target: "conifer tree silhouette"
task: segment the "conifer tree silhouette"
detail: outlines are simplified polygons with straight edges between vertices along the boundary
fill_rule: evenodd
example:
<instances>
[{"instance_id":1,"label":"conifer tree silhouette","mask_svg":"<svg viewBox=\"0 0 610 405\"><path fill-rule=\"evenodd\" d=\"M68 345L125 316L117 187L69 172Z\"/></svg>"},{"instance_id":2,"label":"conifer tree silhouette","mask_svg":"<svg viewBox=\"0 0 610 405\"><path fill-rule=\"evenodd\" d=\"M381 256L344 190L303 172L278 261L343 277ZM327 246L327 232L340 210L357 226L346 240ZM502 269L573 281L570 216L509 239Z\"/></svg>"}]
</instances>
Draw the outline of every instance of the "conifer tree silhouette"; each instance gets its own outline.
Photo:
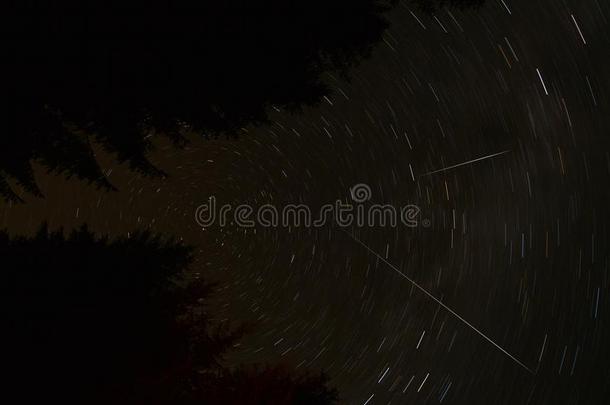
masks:
<instances>
[{"instance_id":1,"label":"conifer tree silhouette","mask_svg":"<svg viewBox=\"0 0 610 405\"><path fill-rule=\"evenodd\" d=\"M298 398L311 398L310 404L330 404L336 396L335 391L327 387L325 378L298 374L284 368L255 368L231 370L221 364L221 357L243 333L244 327L228 330L212 323L204 305L213 287L186 271L192 260L192 249L173 240L165 240L144 230L114 239L95 235L84 226L66 236L60 231L50 232L44 224L33 237L12 237L6 232L0 232L0 255L2 263L0 290L0 309L3 325L0 343L4 376L1 397L22 403L40 401L70 403L168 404L181 403L237 404L260 398L256 403L304 403ZM249 388L263 384L258 393L248 392Z\"/></svg>"}]
</instances>

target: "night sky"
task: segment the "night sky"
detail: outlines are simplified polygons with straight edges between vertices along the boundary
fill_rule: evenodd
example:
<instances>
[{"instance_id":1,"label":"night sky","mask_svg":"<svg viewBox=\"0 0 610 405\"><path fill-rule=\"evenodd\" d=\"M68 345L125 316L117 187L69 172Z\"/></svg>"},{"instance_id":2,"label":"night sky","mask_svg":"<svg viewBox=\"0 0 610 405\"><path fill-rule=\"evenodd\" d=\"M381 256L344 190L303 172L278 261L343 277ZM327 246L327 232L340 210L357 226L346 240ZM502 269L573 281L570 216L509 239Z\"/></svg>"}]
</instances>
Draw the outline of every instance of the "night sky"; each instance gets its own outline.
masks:
<instances>
[{"instance_id":1,"label":"night sky","mask_svg":"<svg viewBox=\"0 0 610 405\"><path fill-rule=\"evenodd\" d=\"M327 74L324 79L334 92L317 106L295 114L271 108L272 124L245 128L237 139L193 140L184 150L160 142L150 159L169 174L162 179L139 176L100 151L97 158L118 192L106 192L81 182L39 172L37 179L45 198L24 195L25 204L1 203L1 225L13 233L32 233L45 219L52 228L71 228L86 221L95 232L122 235L141 227L182 238L197 249L194 271L221 282L210 309L216 321L255 324L226 362L284 362L298 368L326 371L339 391L342 404L487 403L505 404L604 403L610 398L610 282L609 277L610 127L610 4L600 0L489 0L480 10L443 10L432 17L402 3L389 14L390 26L368 60L350 70L349 79ZM214 195L220 204L306 204L312 207L350 198L350 187L363 183L371 186L371 202L396 205L417 204L420 208L420 227L308 227L243 229L230 224L203 229L195 222L195 208ZM425 294L418 285L444 304Z\"/></svg>"}]
</instances>

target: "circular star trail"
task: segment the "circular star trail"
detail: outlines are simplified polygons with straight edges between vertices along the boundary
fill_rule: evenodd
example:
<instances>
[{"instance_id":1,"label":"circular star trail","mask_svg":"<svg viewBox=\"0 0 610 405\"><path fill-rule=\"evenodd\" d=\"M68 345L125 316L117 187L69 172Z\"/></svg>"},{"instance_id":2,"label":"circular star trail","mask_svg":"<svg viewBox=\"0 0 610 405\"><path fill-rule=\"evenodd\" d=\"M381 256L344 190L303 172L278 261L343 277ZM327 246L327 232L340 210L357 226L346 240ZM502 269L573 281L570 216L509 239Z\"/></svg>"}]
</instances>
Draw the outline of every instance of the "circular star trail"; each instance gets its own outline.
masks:
<instances>
[{"instance_id":1,"label":"circular star trail","mask_svg":"<svg viewBox=\"0 0 610 405\"><path fill-rule=\"evenodd\" d=\"M327 372L345 403L598 403L610 395L607 383L610 376L609 246L610 124L610 53L610 7L602 1L498 1L474 11L444 9L430 17L402 3L389 16L391 26L370 58L352 70L350 79L328 75L324 80L334 91L318 105L296 115L272 108L270 125L244 129L238 140L195 140L183 151L161 144L152 159L170 174L166 179L143 178L99 156L107 174L121 192L104 194L81 183L41 175L40 184L48 198L29 201L27 206L4 205L3 224L12 231L33 231L41 220L68 227L87 221L99 233L123 234L139 226L169 233L197 247L196 272L222 283L212 304L217 322L250 322L254 327L228 357L227 362L286 362L298 368ZM322 204L350 200L350 189L358 183L370 186L372 203L420 206L420 227L339 227L331 222L321 227L240 228L234 224L203 229L194 221L195 208L213 195L219 203L262 205L306 204L316 211Z\"/></svg>"}]
</instances>

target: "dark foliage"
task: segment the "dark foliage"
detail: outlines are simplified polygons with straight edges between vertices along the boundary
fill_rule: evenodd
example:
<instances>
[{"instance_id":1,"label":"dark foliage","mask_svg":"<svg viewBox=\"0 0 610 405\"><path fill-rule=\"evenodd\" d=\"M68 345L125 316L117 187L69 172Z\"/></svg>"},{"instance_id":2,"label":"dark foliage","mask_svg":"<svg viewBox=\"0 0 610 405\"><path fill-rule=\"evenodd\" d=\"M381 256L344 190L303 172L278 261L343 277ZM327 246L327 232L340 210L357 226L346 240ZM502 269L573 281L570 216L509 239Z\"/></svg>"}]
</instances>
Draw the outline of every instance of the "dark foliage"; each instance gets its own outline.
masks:
<instances>
[{"instance_id":1,"label":"dark foliage","mask_svg":"<svg viewBox=\"0 0 610 405\"><path fill-rule=\"evenodd\" d=\"M444 7L452 7L460 9L472 8L476 8L481 6L486 0L412 0L422 11L429 12L434 12Z\"/></svg>"},{"instance_id":2,"label":"dark foliage","mask_svg":"<svg viewBox=\"0 0 610 405\"><path fill-rule=\"evenodd\" d=\"M205 397L210 403L227 404L253 405L264 404L323 405L336 403L338 399L338 391L327 386L328 380L325 375L297 374L284 367L247 367L225 372L218 376L211 384L205 382L201 385L205 388Z\"/></svg>"},{"instance_id":3,"label":"dark foliage","mask_svg":"<svg viewBox=\"0 0 610 405\"><path fill-rule=\"evenodd\" d=\"M85 226L65 237L62 231L49 232L44 225L33 238L11 237L5 232L0 232L0 255L2 262L0 290L0 311L2 322L0 345L4 375L0 397L4 403L33 403L37 401L69 403L180 404L238 404L256 397L250 389L260 386L258 404L330 404L335 395L323 377L298 376L285 369L266 369L262 371L228 371L218 361L242 334L243 329L231 331L212 326L202 304L212 287L184 272L191 260L191 249L173 241L165 241L146 232L137 232L129 236L112 240L94 235Z\"/></svg>"},{"instance_id":4,"label":"dark foliage","mask_svg":"<svg viewBox=\"0 0 610 405\"><path fill-rule=\"evenodd\" d=\"M304 2L269 0L256 2L232 0L217 2L188 0L166 1L100 1L86 2L71 0L51 2L33 0L2 6L0 21L4 61L0 68L1 85L0 114L0 191L7 198L17 198L6 181L12 177L29 192L38 193L30 164L31 160L39 161L50 171L73 175L107 188L111 187L97 165L88 144L88 135L133 168L147 174L162 174L145 158L153 135L161 133L181 145L186 131L194 131L206 135L233 134L241 127L267 121L266 109L271 106L291 110L317 102L328 90L321 80L321 73L331 70L344 71L370 51L372 45L379 41L386 24L382 14L394 0L315 0Z\"/></svg>"},{"instance_id":5,"label":"dark foliage","mask_svg":"<svg viewBox=\"0 0 610 405\"><path fill-rule=\"evenodd\" d=\"M198 300L207 294L209 287L196 280L186 280L182 271L190 262L190 249L171 241L165 242L144 232L111 241L105 238L97 238L84 227L66 237L60 232L49 233L44 226L34 238L11 238L5 233L0 233L0 255L2 262L0 297L3 323L2 346L3 367L10 371L12 386L21 390L22 402L29 403L30 396L61 399L68 402L87 399L81 403L103 402L111 398L134 398L148 393L159 383L172 390L179 389L175 381L188 379L188 371L213 365L235 336L210 332Z\"/></svg>"},{"instance_id":6,"label":"dark foliage","mask_svg":"<svg viewBox=\"0 0 610 405\"><path fill-rule=\"evenodd\" d=\"M245 1L241 0L206 1L202 0L96 1L63 0L52 2L38 0L12 1L0 8L3 62L0 67L0 196L17 201L18 197L9 184L11 178L29 193L41 195L32 174L31 161L38 161L50 172L78 177L105 189L113 189L97 164L89 144L91 138L133 169L148 175L163 175L146 157L155 135L168 136L177 146L186 143L184 133L191 131L207 136L235 135L242 126L267 122L267 109L272 106L291 111L316 103L329 92L322 79L323 72L336 71L344 74L379 42L387 25L383 16L398 0L313 0L300 2L280 0ZM411 0L425 10L432 11L441 6L466 6L480 4L481 0Z\"/></svg>"}]
</instances>

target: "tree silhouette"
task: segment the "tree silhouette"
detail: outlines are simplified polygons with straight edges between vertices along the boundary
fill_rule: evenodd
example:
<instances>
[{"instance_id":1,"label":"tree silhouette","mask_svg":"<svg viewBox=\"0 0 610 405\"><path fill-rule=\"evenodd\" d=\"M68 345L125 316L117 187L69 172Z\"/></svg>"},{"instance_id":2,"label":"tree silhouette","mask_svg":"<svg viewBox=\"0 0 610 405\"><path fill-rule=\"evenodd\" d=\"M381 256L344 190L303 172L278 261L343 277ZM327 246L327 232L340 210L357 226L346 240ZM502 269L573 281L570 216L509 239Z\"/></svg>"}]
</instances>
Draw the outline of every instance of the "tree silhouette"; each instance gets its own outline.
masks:
<instances>
[{"instance_id":1,"label":"tree silhouette","mask_svg":"<svg viewBox=\"0 0 610 405\"><path fill-rule=\"evenodd\" d=\"M244 329L230 330L212 325L204 307L205 299L213 288L185 270L191 261L191 248L171 240L164 240L147 232L136 232L128 236L111 240L106 237L97 237L84 226L65 237L62 231L51 232L43 225L34 237L11 237L5 232L0 232L0 255L2 262L0 305L3 323L0 345L5 373L3 399L15 398L21 403L31 403L38 400L83 403L169 404L178 403L244 403L240 396L251 398L243 388L269 380L269 387L282 388L283 402L271 397L269 389L262 391L259 403L298 403L297 398L315 398L320 403L331 403L333 390L326 388L326 379L295 375L286 369L272 372L252 372L248 374L223 368L219 359L241 335Z\"/></svg>"},{"instance_id":2,"label":"tree silhouette","mask_svg":"<svg viewBox=\"0 0 610 405\"><path fill-rule=\"evenodd\" d=\"M273 367L269 366L261 367L242 367L222 373L214 380L203 383L205 398L208 402L222 404L256 405L261 404L323 405L335 403L338 399L338 393L335 389L327 387L328 379L324 374L314 375L306 373L298 374L284 367L278 366Z\"/></svg>"},{"instance_id":3,"label":"tree silhouette","mask_svg":"<svg viewBox=\"0 0 610 405\"><path fill-rule=\"evenodd\" d=\"M12 177L29 192L38 193L30 164L32 160L39 161L50 171L74 175L106 188L110 186L99 169L88 145L88 135L132 168L147 174L161 174L146 158L152 135L161 134L180 144L185 142L184 132L193 131L209 136L232 134L245 125L265 122L269 106L291 110L317 102L329 91L319 76L327 70L345 71L360 58L366 56L387 25L381 14L394 0L339 0L331 3L320 0L299 3L274 0L251 2L232 0L212 2L190 0L121 2L117 1L89 2L64 0L53 3L30 1L3 7L3 34L10 39L5 42L5 61L0 68L4 97L0 103L0 124L3 135L0 147L0 190L6 198L17 198L6 181Z\"/></svg>"},{"instance_id":4,"label":"tree silhouette","mask_svg":"<svg viewBox=\"0 0 610 405\"><path fill-rule=\"evenodd\" d=\"M438 10L444 7L452 7L460 9L480 7L486 0L412 0L422 11L430 13Z\"/></svg>"},{"instance_id":5,"label":"tree silhouette","mask_svg":"<svg viewBox=\"0 0 610 405\"><path fill-rule=\"evenodd\" d=\"M61 0L52 3L36 0L1 6L4 61L0 66L2 97L0 101L0 193L5 199L20 200L9 184L11 178L28 192L41 195L32 174L31 161L37 161L51 172L77 177L107 189L112 188L99 168L89 145L90 138L135 170L150 175L162 174L146 157L154 136L167 136L177 145L185 144L185 133L191 131L207 136L234 135L244 125L266 123L269 106L294 111L317 102L330 91L321 78L324 72L337 71L345 75L349 68L368 55L373 45L380 41L387 24L383 16L398 0L314 0L303 2L268 0L253 2L242 0L204 1L200 0L92 1ZM471 4L474 0L412 0L422 6Z\"/></svg>"}]
</instances>

